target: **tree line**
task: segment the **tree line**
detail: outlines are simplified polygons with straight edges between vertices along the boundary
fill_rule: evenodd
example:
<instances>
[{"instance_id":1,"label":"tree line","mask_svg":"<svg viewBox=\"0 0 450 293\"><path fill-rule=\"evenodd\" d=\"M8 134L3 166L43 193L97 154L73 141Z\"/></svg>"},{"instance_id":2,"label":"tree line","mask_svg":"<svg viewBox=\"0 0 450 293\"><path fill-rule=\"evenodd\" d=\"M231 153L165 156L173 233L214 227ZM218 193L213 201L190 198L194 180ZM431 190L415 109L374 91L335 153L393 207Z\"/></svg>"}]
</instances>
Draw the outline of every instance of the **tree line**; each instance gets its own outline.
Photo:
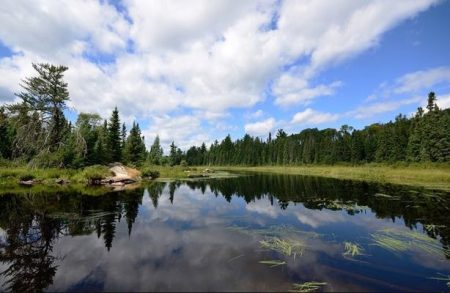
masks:
<instances>
[{"instance_id":1,"label":"tree line","mask_svg":"<svg viewBox=\"0 0 450 293\"><path fill-rule=\"evenodd\" d=\"M16 94L20 102L0 107L0 161L18 161L37 167L64 167L77 168L97 164L120 162L137 165L147 164L156 165L295 165L306 164L331 164L346 162L355 164L374 162L448 162L450 158L450 109L441 109L437 106L435 93L429 92L426 109L419 107L414 116L410 117L400 114L394 120L387 123L374 123L360 130L344 124L340 129L329 128L323 129L309 128L290 135L280 128L273 138L270 132L266 140L246 134L243 138L233 141L229 134L220 143L216 141L208 147L204 143L199 147L194 145L184 152L172 142L169 154L165 156L158 135L148 151L146 147L145 140L138 123L134 122L128 132L125 124L121 122L118 109L113 110L109 119L104 120L96 113L80 113L74 125L64 115L69 99L68 85L63 78L67 67L47 64L32 64L38 75L23 80L21 84L22 91Z\"/></svg>"},{"instance_id":2,"label":"tree line","mask_svg":"<svg viewBox=\"0 0 450 293\"><path fill-rule=\"evenodd\" d=\"M243 138L232 141L229 135L219 143L217 139L207 150L204 144L200 147L191 147L186 153L186 161L191 165L289 165L312 164L334 164L340 162L346 162L356 164L374 162L450 162L450 109L441 109L437 106L435 93L429 92L426 109L419 107L414 116L410 118L401 114L388 123L374 123L360 130L344 124L340 129L328 128L321 130L314 128L305 129L298 133L289 135L282 129L278 130L274 138L269 134L266 140L246 134Z\"/></svg>"}]
</instances>

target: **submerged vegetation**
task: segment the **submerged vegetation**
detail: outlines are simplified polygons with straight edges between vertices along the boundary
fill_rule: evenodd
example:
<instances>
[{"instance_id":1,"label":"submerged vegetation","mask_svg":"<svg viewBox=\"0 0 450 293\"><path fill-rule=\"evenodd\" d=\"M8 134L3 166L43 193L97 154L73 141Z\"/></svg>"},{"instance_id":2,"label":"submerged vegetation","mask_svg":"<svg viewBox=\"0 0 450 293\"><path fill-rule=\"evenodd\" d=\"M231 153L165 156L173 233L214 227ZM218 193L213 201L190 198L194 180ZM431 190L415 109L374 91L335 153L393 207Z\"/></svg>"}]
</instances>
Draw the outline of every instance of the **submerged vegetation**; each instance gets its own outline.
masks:
<instances>
[{"instance_id":1,"label":"submerged vegetation","mask_svg":"<svg viewBox=\"0 0 450 293\"><path fill-rule=\"evenodd\" d=\"M269 265L271 267L275 267L283 265L287 264L286 263L285 261L277 260L263 260L258 262L262 264Z\"/></svg>"},{"instance_id":2,"label":"submerged vegetation","mask_svg":"<svg viewBox=\"0 0 450 293\"><path fill-rule=\"evenodd\" d=\"M439 256L450 257L450 250L440 247L439 242L436 240L424 234L412 231L405 231L393 229L382 229L371 235L373 239L375 245L395 253L409 251L417 250L422 251L430 255Z\"/></svg>"},{"instance_id":3,"label":"submerged vegetation","mask_svg":"<svg viewBox=\"0 0 450 293\"><path fill-rule=\"evenodd\" d=\"M272 250L284 255L288 257L294 256L293 257L295 261L296 256L302 256L304 251L304 244L300 241L296 240L280 239L275 237L264 240L261 240L260 243L261 248L266 249Z\"/></svg>"},{"instance_id":4,"label":"submerged vegetation","mask_svg":"<svg viewBox=\"0 0 450 293\"><path fill-rule=\"evenodd\" d=\"M449 287L450 289L450 275L446 275L442 274L439 273L439 277L431 277L430 279L440 280L441 281L445 281L448 288Z\"/></svg>"},{"instance_id":5,"label":"submerged vegetation","mask_svg":"<svg viewBox=\"0 0 450 293\"><path fill-rule=\"evenodd\" d=\"M353 257L358 256L363 254L363 250L364 250L359 244L350 242L344 242L344 245L345 251L343 254L343 255L348 257L349 256Z\"/></svg>"},{"instance_id":6,"label":"submerged vegetation","mask_svg":"<svg viewBox=\"0 0 450 293\"><path fill-rule=\"evenodd\" d=\"M319 288L328 284L325 282L321 282L309 281L311 282L306 282L299 284L297 283L293 284L293 289L289 290L289 292L313 292L319 289L321 289Z\"/></svg>"}]
</instances>

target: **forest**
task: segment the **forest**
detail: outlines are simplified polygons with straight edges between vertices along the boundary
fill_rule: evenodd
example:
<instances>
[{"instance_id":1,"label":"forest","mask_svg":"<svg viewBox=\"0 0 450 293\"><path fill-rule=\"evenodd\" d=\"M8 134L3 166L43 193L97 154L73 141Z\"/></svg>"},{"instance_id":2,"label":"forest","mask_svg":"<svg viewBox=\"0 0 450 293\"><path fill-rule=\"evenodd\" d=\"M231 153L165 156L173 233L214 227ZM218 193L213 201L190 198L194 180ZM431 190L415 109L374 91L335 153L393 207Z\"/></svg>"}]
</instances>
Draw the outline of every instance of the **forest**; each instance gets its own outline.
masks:
<instances>
[{"instance_id":1,"label":"forest","mask_svg":"<svg viewBox=\"0 0 450 293\"><path fill-rule=\"evenodd\" d=\"M359 130L344 124L340 129L328 128L320 130L316 128L305 129L298 133L288 134L280 128L274 136L270 132L266 140L246 134L243 138L233 141L229 134L221 141L216 141L208 147L204 143L200 146L193 146L184 152L172 141L169 154L164 155L158 135L148 150L138 122L134 122L128 132L126 124L121 123L118 108L113 110L108 120L95 113L80 113L74 123L65 117L64 111L70 98L67 84L64 80L64 72L69 68L47 64L32 64L37 76L25 78L21 84L22 91L16 94L20 102L0 106L0 164L22 164L37 168L55 167L66 168L79 168L98 164L103 165L114 162L120 162L137 166L148 165L222 165L244 165L248 166L271 165L333 164L343 162L358 164L377 162L448 162L450 158L450 109L440 109L436 103L437 97L433 91L428 94L426 109L419 107L413 118L400 114L394 120L387 123L376 123Z\"/></svg>"}]
</instances>

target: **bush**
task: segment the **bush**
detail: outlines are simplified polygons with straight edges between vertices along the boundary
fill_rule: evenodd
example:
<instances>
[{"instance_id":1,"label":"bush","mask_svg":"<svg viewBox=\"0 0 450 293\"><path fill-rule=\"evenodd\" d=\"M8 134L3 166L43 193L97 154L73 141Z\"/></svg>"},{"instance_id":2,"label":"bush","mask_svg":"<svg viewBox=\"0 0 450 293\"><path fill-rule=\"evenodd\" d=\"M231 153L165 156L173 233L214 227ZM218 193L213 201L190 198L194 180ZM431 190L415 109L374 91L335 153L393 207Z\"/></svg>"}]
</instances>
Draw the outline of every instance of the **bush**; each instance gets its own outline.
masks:
<instances>
[{"instance_id":1,"label":"bush","mask_svg":"<svg viewBox=\"0 0 450 293\"><path fill-rule=\"evenodd\" d=\"M186 168L188 165L186 161L187 160L183 160L180 162L180 166L184 168Z\"/></svg>"},{"instance_id":2,"label":"bush","mask_svg":"<svg viewBox=\"0 0 450 293\"><path fill-rule=\"evenodd\" d=\"M160 176L160 172L156 170L153 170L149 168L145 168L141 171L142 177L146 178L150 178L154 179L159 177Z\"/></svg>"},{"instance_id":3,"label":"bush","mask_svg":"<svg viewBox=\"0 0 450 293\"><path fill-rule=\"evenodd\" d=\"M110 171L107 167L100 165L95 165L84 168L82 172L76 176L77 181L79 181L87 183L92 184L103 179L108 176L112 175Z\"/></svg>"},{"instance_id":4,"label":"bush","mask_svg":"<svg viewBox=\"0 0 450 293\"><path fill-rule=\"evenodd\" d=\"M34 178L36 177L32 174L24 174L19 176L20 181L28 181L36 179Z\"/></svg>"}]
</instances>

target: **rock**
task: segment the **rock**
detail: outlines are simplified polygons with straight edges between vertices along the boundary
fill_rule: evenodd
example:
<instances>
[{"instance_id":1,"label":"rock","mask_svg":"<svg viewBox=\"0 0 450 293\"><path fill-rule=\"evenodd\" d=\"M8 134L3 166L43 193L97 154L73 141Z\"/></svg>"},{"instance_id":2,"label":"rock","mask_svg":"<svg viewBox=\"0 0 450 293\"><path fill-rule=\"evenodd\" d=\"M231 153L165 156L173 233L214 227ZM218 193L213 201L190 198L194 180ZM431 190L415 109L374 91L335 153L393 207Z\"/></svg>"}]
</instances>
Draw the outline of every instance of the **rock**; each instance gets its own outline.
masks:
<instances>
[{"instance_id":1,"label":"rock","mask_svg":"<svg viewBox=\"0 0 450 293\"><path fill-rule=\"evenodd\" d=\"M18 182L20 183L18 184L30 186L34 184L35 183L37 183L33 180L22 180Z\"/></svg>"},{"instance_id":2,"label":"rock","mask_svg":"<svg viewBox=\"0 0 450 293\"><path fill-rule=\"evenodd\" d=\"M126 185L126 183L122 182L114 182L109 185L116 187L121 187Z\"/></svg>"},{"instance_id":3,"label":"rock","mask_svg":"<svg viewBox=\"0 0 450 293\"><path fill-rule=\"evenodd\" d=\"M134 183L140 179L140 171L137 170L123 165L121 164L116 164L118 163L114 164L110 167L110 171L115 175L110 179L112 179L116 182L118 181L133 180Z\"/></svg>"},{"instance_id":4,"label":"rock","mask_svg":"<svg viewBox=\"0 0 450 293\"><path fill-rule=\"evenodd\" d=\"M70 180L59 178L55 180L55 183L58 184L62 185L67 184L71 183L70 182Z\"/></svg>"}]
</instances>

